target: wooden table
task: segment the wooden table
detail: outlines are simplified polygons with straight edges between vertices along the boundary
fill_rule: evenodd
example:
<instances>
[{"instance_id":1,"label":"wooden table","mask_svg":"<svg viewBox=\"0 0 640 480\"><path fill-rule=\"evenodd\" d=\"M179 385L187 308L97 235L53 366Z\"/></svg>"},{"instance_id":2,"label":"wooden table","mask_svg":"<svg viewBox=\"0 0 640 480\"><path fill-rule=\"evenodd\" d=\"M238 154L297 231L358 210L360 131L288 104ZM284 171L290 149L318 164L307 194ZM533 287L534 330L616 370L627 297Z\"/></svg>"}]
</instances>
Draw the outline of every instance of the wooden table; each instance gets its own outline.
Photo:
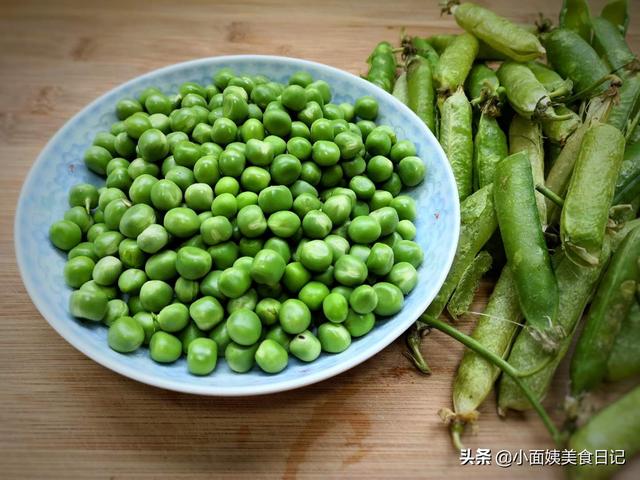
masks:
<instances>
[{"instance_id":1,"label":"wooden table","mask_svg":"<svg viewBox=\"0 0 640 480\"><path fill-rule=\"evenodd\" d=\"M38 478L209 477L223 475L246 477L434 477L465 478L562 477L560 468L462 467L436 412L450 403L451 380L463 349L447 337L434 333L423 345L434 372L430 378L418 374L404 358L401 340L365 363L337 377L300 390L256 398L208 398L163 391L117 375L86 358L57 335L38 313L23 288L14 256L12 223L18 194L28 169L51 135L88 102L126 80L159 67L194 58L227 54L254 53L285 55L319 61L359 74L365 70L364 61L375 44L382 39L397 40L402 25L411 33L424 35L457 30L453 20L438 13L435 0L358 2L331 0L305 3L280 0L269 2L238 0L225 5L193 0L140 2L116 0L102 2L5 0L0 3L0 136L3 169L0 178L0 434L0 476L4 478ZM499 449L552 448L549 437L534 414L514 415L504 422L496 417L493 397L483 406L479 435L467 437L468 447ZM539 11L555 19L559 3L551 0L491 1L493 8L517 21L532 22ZM560 375L546 404L559 417L566 381ZM640 51L640 16L633 17L629 38L636 51ZM491 287L485 284L474 308L481 308ZM638 477L639 461L625 471L627 478ZM472 318L460 322L468 331Z\"/></svg>"}]
</instances>

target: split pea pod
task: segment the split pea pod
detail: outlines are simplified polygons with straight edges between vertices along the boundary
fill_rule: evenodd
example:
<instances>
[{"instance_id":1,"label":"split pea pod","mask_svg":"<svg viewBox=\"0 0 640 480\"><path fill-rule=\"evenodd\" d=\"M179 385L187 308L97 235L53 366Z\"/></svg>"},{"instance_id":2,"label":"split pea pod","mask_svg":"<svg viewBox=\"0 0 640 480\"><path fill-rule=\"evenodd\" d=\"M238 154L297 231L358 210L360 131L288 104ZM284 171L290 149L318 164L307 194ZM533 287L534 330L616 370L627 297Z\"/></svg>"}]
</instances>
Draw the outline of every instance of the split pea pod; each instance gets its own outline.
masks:
<instances>
[{"instance_id":1,"label":"split pea pod","mask_svg":"<svg viewBox=\"0 0 640 480\"><path fill-rule=\"evenodd\" d=\"M544 55L545 50L536 36L505 18L496 14L490 10L470 2L466 2L450 8L458 25L499 52L516 61L526 61L535 59Z\"/></svg>"},{"instance_id":2,"label":"split pea pod","mask_svg":"<svg viewBox=\"0 0 640 480\"><path fill-rule=\"evenodd\" d=\"M410 61L407 68L407 95L408 105L428 127L431 131L435 132L435 98L432 80L432 71L428 60L420 56L415 56Z\"/></svg>"},{"instance_id":3,"label":"split pea pod","mask_svg":"<svg viewBox=\"0 0 640 480\"><path fill-rule=\"evenodd\" d=\"M389 42L383 41L378 44L368 58L369 70L366 76L367 80L388 92L392 91L396 74L396 60L393 48Z\"/></svg>"},{"instance_id":4,"label":"split pea pod","mask_svg":"<svg viewBox=\"0 0 640 480\"><path fill-rule=\"evenodd\" d=\"M570 437L567 448L577 452L602 450L606 452L623 451L627 461L640 451L640 407L640 385L629 392L591 417L587 423L581 427ZM593 462L589 464L582 464L570 467L569 478L573 480L583 480L610 479L622 465L611 462L601 463Z\"/></svg>"},{"instance_id":5,"label":"split pea pod","mask_svg":"<svg viewBox=\"0 0 640 480\"><path fill-rule=\"evenodd\" d=\"M526 152L531 166L534 185L544 184L544 150L542 132L540 124L516 115L512 119L509 129L509 153L514 154L522 151ZM541 193L535 192L535 200L543 232L546 229L547 225L547 219L546 198Z\"/></svg>"},{"instance_id":6,"label":"split pea pod","mask_svg":"<svg viewBox=\"0 0 640 480\"><path fill-rule=\"evenodd\" d=\"M594 291L610 257L611 251L616 249L628 231L640 225L640 219L628 222L619 232L612 232L607 235L598 267L585 267L577 265L568 259L565 253L560 250L554 255L554 268L560 293L558 324L564 331L569 333L561 342L557 353L551 354L540 349L538 341L531 333L529 329L523 329L516 338L508 358L508 363L520 371L531 371L532 366L543 366L521 380L530 390L536 399L541 401L546 395L556 371L571 345L574 332ZM533 408L519 387L511 378L503 377L499 387L498 402L499 411L503 414L509 409L524 411Z\"/></svg>"},{"instance_id":7,"label":"split pea pod","mask_svg":"<svg viewBox=\"0 0 640 480\"><path fill-rule=\"evenodd\" d=\"M440 111L440 130L439 141L451 165L456 182L459 199L461 202L472 193L473 158L472 113L471 106L461 87L443 102Z\"/></svg>"},{"instance_id":8,"label":"split pea pod","mask_svg":"<svg viewBox=\"0 0 640 480\"><path fill-rule=\"evenodd\" d=\"M634 112L640 104L640 73L633 73L625 73L621 75L622 79L622 84L618 91L618 97L617 102L613 104L608 118L607 123L617 128L626 134Z\"/></svg>"},{"instance_id":9,"label":"split pea pod","mask_svg":"<svg viewBox=\"0 0 640 480\"><path fill-rule=\"evenodd\" d=\"M543 40L547 53L547 60L561 76L572 80L575 94L581 97L598 95L606 90L607 86L603 81L611 71L593 48L577 33L569 29L558 28L547 34Z\"/></svg>"},{"instance_id":10,"label":"split pea pod","mask_svg":"<svg viewBox=\"0 0 640 480\"><path fill-rule=\"evenodd\" d=\"M569 137L573 134L582 123L579 115L574 112L570 109L563 105L560 105L555 108L555 112L559 115L569 117L564 120L556 121L542 121L542 128L544 135L550 142L562 145L564 145Z\"/></svg>"},{"instance_id":11,"label":"split pea pod","mask_svg":"<svg viewBox=\"0 0 640 480\"><path fill-rule=\"evenodd\" d=\"M626 145L624 154L624 158L616 184L616 188L614 196L613 205L630 203L640 195L640 142Z\"/></svg>"},{"instance_id":12,"label":"split pea pod","mask_svg":"<svg viewBox=\"0 0 640 480\"><path fill-rule=\"evenodd\" d=\"M457 248L451 268L444 283L436 297L427 309L425 315L437 319L443 311L450 298L468 267L496 230L497 222L494 206L493 193L493 185L489 185L474 193L461 203L461 222L459 239Z\"/></svg>"},{"instance_id":13,"label":"split pea pod","mask_svg":"<svg viewBox=\"0 0 640 480\"><path fill-rule=\"evenodd\" d=\"M581 265L597 265L599 260L617 179L623 159L625 140L619 130L607 124L595 123L585 133L567 192L561 215L560 232L563 248L571 260Z\"/></svg>"},{"instance_id":14,"label":"split pea pod","mask_svg":"<svg viewBox=\"0 0 640 480\"><path fill-rule=\"evenodd\" d=\"M623 35L617 27L609 21L601 17L594 17L593 22L594 35L593 38L593 47L601 56L605 57L611 68L616 71L622 68L633 71L637 71L640 67L638 60L627 44Z\"/></svg>"},{"instance_id":15,"label":"split pea pod","mask_svg":"<svg viewBox=\"0 0 640 480\"><path fill-rule=\"evenodd\" d=\"M446 95L451 94L463 85L477 55L478 51L478 40L471 34L465 33L455 37L451 44L446 48L442 54L434 72L433 76L438 92Z\"/></svg>"},{"instance_id":16,"label":"split pea pod","mask_svg":"<svg viewBox=\"0 0 640 480\"><path fill-rule=\"evenodd\" d=\"M480 117L477 127L474 142L474 178L480 188L481 188L493 182L497 163L508 156L507 137L498 122L497 119L483 112Z\"/></svg>"},{"instance_id":17,"label":"split pea pod","mask_svg":"<svg viewBox=\"0 0 640 480\"><path fill-rule=\"evenodd\" d=\"M560 27L572 30L579 34L585 41L590 42L592 34L591 17L588 4L586 0L563 0L562 6L560 11L559 20Z\"/></svg>"},{"instance_id":18,"label":"split pea pod","mask_svg":"<svg viewBox=\"0 0 640 480\"><path fill-rule=\"evenodd\" d=\"M566 96L570 95L574 83L569 79L563 79L557 72L545 65L537 61L531 61L526 63L526 65L533 73L537 79L545 88L551 98Z\"/></svg>"},{"instance_id":19,"label":"split pea pod","mask_svg":"<svg viewBox=\"0 0 640 480\"><path fill-rule=\"evenodd\" d=\"M638 263L640 259L640 227L629 232L619 248L614 254L610 263L598 288L586 319L584 328L578 340L570 365L571 391L574 396L591 390L604 379L607 371L607 362L623 319L627 316L635 298L636 289L640 278L640 269Z\"/></svg>"},{"instance_id":20,"label":"split pea pod","mask_svg":"<svg viewBox=\"0 0 640 480\"><path fill-rule=\"evenodd\" d=\"M627 0L612 0L605 5L601 13L601 17L605 18L617 27L622 33L624 35L626 34L629 21Z\"/></svg>"},{"instance_id":21,"label":"split pea pod","mask_svg":"<svg viewBox=\"0 0 640 480\"><path fill-rule=\"evenodd\" d=\"M532 71L524 64L511 61L503 62L497 73L500 83L504 88L510 104L519 115L526 118L543 119L548 119L557 118L553 109L549 95L545 87L538 80Z\"/></svg>"},{"instance_id":22,"label":"split pea pod","mask_svg":"<svg viewBox=\"0 0 640 480\"><path fill-rule=\"evenodd\" d=\"M493 259L489 253L485 251L481 251L467 268L463 274L456 288L447 305L447 310L453 319L457 320L459 316L467 313L483 276L491 267Z\"/></svg>"},{"instance_id":23,"label":"split pea pod","mask_svg":"<svg viewBox=\"0 0 640 480\"><path fill-rule=\"evenodd\" d=\"M607 362L607 380L612 381L619 381L640 374L640 304L636 301L632 306L627 316L623 321Z\"/></svg>"},{"instance_id":24,"label":"split pea pod","mask_svg":"<svg viewBox=\"0 0 640 480\"><path fill-rule=\"evenodd\" d=\"M558 341L564 334L557 329L556 323L558 312L558 285L551 264L543 234L539 213L537 209L531 163L526 152L520 151L497 163L494 185L494 198L497 218L508 264L513 272L521 309L528 324L538 338L541 346L547 350L555 350Z\"/></svg>"},{"instance_id":25,"label":"split pea pod","mask_svg":"<svg viewBox=\"0 0 640 480\"><path fill-rule=\"evenodd\" d=\"M408 105L408 94L407 73L403 71L396 80L393 88L392 95L402 102L403 104Z\"/></svg>"},{"instance_id":26,"label":"split pea pod","mask_svg":"<svg viewBox=\"0 0 640 480\"><path fill-rule=\"evenodd\" d=\"M471 337L478 341L488 350L502 358L506 358L519 327L522 318L513 276L508 266L505 266L497 282L485 309L473 330ZM477 410L493 389L494 384L500 373L500 369L473 350L465 349L453 383L453 397L454 417L452 425L452 431L455 440L464 424L474 422L478 415Z\"/></svg>"}]
</instances>

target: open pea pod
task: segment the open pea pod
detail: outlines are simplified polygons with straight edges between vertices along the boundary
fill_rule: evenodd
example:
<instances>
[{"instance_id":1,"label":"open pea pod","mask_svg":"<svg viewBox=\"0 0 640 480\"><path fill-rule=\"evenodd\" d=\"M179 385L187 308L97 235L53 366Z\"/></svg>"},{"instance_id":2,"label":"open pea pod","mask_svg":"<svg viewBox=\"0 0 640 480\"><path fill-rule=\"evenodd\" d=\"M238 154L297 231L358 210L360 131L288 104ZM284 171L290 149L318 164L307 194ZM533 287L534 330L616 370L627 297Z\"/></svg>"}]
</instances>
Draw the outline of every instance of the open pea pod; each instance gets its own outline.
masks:
<instances>
[{"instance_id":1,"label":"open pea pod","mask_svg":"<svg viewBox=\"0 0 640 480\"><path fill-rule=\"evenodd\" d=\"M629 20L627 0L611 0L602 8L601 16L609 21L619 29L624 36L627 31Z\"/></svg>"},{"instance_id":2,"label":"open pea pod","mask_svg":"<svg viewBox=\"0 0 640 480\"><path fill-rule=\"evenodd\" d=\"M561 216L561 237L563 248L571 260L582 265L597 265L599 260L616 184L623 158L625 140L619 130L607 124L595 123L585 132L565 200Z\"/></svg>"},{"instance_id":3,"label":"open pea pod","mask_svg":"<svg viewBox=\"0 0 640 480\"><path fill-rule=\"evenodd\" d=\"M559 22L560 27L572 30L579 34L585 41L590 42L592 33L591 28L591 17L588 4L586 0L563 0L562 6L560 11Z\"/></svg>"},{"instance_id":4,"label":"open pea pod","mask_svg":"<svg viewBox=\"0 0 640 480\"><path fill-rule=\"evenodd\" d=\"M511 59L522 62L535 59L544 55L545 50L536 35L522 28L516 24L486 8L470 2L465 2L459 5L452 5L451 10L457 23L466 31L472 34L500 53Z\"/></svg>"},{"instance_id":5,"label":"open pea pod","mask_svg":"<svg viewBox=\"0 0 640 480\"><path fill-rule=\"evenodd\" d=\"M640 451L640 403L640 385L632 390L591 417L588 422L573 433L569 440L567 448L577 452L616 451L622 451L628 460ZM593 462L589 464L583 464L569 467L569 478L573 480L582 479L604 479L611 478L621 468L624 462L619 463L609 462L605 464Z\"/></svg>"}]
</instances>

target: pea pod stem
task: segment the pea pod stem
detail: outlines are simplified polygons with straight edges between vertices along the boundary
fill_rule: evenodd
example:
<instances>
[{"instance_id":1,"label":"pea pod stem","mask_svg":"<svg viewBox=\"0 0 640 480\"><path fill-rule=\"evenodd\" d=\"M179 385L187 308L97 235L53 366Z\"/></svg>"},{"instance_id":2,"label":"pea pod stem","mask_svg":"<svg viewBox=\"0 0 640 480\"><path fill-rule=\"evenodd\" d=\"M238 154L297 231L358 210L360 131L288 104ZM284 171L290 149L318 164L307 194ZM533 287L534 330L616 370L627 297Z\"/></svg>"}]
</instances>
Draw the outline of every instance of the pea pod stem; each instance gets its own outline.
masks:
<instances>
[{"instance_id":1,"label":"pea pod stem","mask_svg":"<svg viewBox=\"0 0 640 480\"><path fill-rule=\"evenodd\" d=\"M542 184L537 184L535 188L539 192L544 195L547 199L551 200L555 205L561 208L564 206L564 199L548 188Z\"/></svg>"},{"instance_id":2,"label":"pea pod stem","mask_svg":"<svg viewBox=\"0 0 640 480\"><path fill-rule=\"evenodd\" d=\"M497 367L505 374L509 376L517 384L536 411L550 434L555 444L560 448L564 443L564 437L555 425L542 405L529 389L522 381L520 372L513 367L501 357L486 349L481 343L446 323L423 314L420 318L421 322L450 336L478 354Z\"/></svg>"},{"instance_id":3,"label":"pea pod stem","mask_svg":"<svg viewBox=\"0 0 640 480\"><path fill-rule=\"evenodd\" d=\"M406 338L406 341L409 351L403 353L414 365L419 371L426 375L430 375L431 371L420 350L421 342L423 336L426 329L425 325L417 322L411 329Z\"/></svg>"}]
</instances>

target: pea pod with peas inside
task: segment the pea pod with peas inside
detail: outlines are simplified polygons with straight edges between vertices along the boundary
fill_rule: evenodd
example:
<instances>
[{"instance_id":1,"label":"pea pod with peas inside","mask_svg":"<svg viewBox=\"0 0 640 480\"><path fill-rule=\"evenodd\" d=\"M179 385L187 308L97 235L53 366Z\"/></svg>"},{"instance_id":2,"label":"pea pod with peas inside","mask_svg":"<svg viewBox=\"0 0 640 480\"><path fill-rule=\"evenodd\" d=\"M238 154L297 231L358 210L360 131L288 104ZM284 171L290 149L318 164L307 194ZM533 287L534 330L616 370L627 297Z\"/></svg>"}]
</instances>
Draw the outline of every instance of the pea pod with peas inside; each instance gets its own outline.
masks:
<instances>
[{"instance_id":1,"label":"pea pod with peas inside","mask_svg":"<svg viewBox=\"0 0 640 480\"><path fill-rule=\"evenodd\" d=\"M608 358L623 320L628 314L632 304L634 303L637 286L640 281L640 268L638 264L640 257L640 228L635 228L628 233L618 250L613 256L596 293L572 358L570 371L572 395L577 395L591 390L601 382L606 376Z\"/></svg>"},{"instance_id":2,"label":"pea pod with peas inside","mask_svg":"<svg viewBox=\"0 0 640 480\"><path fill-rule=\"evenodd\" d=\"M620 31L616 26L606 19L601 17L595 17L593 20L593 47L599 55L605 58L613 71L617 71L623 68L628 71L638 71L640 68L640 63L627 44L624 37Z\"/></svg>"},{"instance_id":3,"label":"pea pod with peas inside","mask_svg":"<svg viewBox=\"0 0 640 480\"><path fill-rule=\"evenodd\" d=\"M497 116L501 113L500 108L504 101L504 90L501 86L495 71L484 64L476 64L471 70L465 83L465 88L473 106L479 108L482 112L486 112L493 116Z\"/></svg>"},{"instance_id":4,"label":"pea pod with peas inside","mask_svg":"<svg viewBox=\"0 0 640 480\"><path fill-rule=\"evenodd\" d=\"M545 88L549 94L550 98L553 98L567 96L572 92L573 82L569 79L564 79L556 72L548 66L536 61L531 61L526 63L526 65L533 73L537 79Z\"/></svg>"},{"instance_id":5,"label":"pea pod with peas inside","mask_svg":"<svg viewBox=\"0 0 640 480\"><path fill-rule=\"evenodd\" d=\"M606 123L607 123L617 128L625 134L629 134L628 130L640 103L640 73L635 72L631 73L624 72L621 76L622 84L618 91L618 96L617 100L612 106Z\"/></svg>"},{"instance_id":6,"label":"pea pod with peas inside","mask_svg":"<svg viewBox=\"0 0 640 480\"><path fill-rule=\"evenodd\" d=\"M392 95L404 104L408 106L408 89L407 72L403 71L396 80L393 88Z\"/></svg>"},{"instance_id":7,"label":"pea pod with peas inside","mask_svg":"<svg viewBox=\"0 0 640 480\"><path fill-rule=\"evenodd\" d=\"M499 52L516 61L526 61L535 59L544 55L545 50L536 36L505 18L479 5L469 2L465 2L459 5L455 5L450 8L458 25Z\"/></svg>"},{"instance_id":8,"label":"pea pod with peas inside","mask_svg":"<svg viewBox=\"0 0 640 480\"><path fill-rule=\"evenodd\" d=\"M439 61L439 55L433 46L424 38L415 36L413 37L404 37L402 40L402 45L404 49L403 55L410 58L416 55L424 58L428 61L432 71L434 71Z\"/></svg>"},{"instance_id":9,"label":"pea pod with peas inside","mask_svg":"<svg viewBox=\"0 0 640 480\"><path fill-rule=\"evenodd\" d=\"M620 330L616 338L607 362L607 372L606 379L609 381L617 381L632 377L640 373L640 303L635 300L627 316L622 322Z\"/></svg>"},{"instance_id":10,"label":"pea pod with peas inside","mask_svg":"<svg viewBox=\"0 0 640 480\"><path fill-rule=\"evenodd\" d=\"M536 202L531 163L526 152L518 152L498 162L494 184L494 197L496 213L508 264L513 273L522 311L530 329L537 338L542 349L553 351L564 334L557 324L559 291L556 278L553 271L544 238Z\"/></svg>"},{"instance_id":11,"label":"pea pod with peas inside","mask_svg":"<svg viewBox=\"0 0 640 480\"><path fill-rule=\"evenodd\" d=\"M609 215L609 209L612 203L615 187L624 153L624 138L617 128L601 123L595 123L585 132L562 210L560 223L562 245L568 256L574 262L585 265L598 265Z\"/></svg>"},{"instance_id":12,"label":"pea pod with peas inside","mask_svg":"<svg viewBox=\"0 0 640 480\"><path fill-rule=\"evenodd\" d=\"M477 55L478 49L478 41L473 35L466 33L457 36L443 52L437 65L433 73L434 82L439 93L445 95L450 95L463 85Z\"/></svg>"},{"instance_id":13,"label":"pea pod with peas inside","mask_svg":"<svg viewBox=\"0 0 640 480\"><path fill-rule=\"evenodd\" d=\"M368 60L369 68L366 78L372 83L389 92L393 89L397 66L393 48L390 43L385 41L379 43L375 48Z\"/></svg>"},{"instance_id":14,"label":"pea pod with peas inside","mask_svg":"<svg viewBox=\"0 0 640 480\"><path fill-rule=\"evenodd\" d=\"M407 68L407 104L427 126L431 131L435 131L435 106L434 91L432 81L432 70L428 60L420 56L416 56L409 61Z\"/></svg>"}]
</instances>

